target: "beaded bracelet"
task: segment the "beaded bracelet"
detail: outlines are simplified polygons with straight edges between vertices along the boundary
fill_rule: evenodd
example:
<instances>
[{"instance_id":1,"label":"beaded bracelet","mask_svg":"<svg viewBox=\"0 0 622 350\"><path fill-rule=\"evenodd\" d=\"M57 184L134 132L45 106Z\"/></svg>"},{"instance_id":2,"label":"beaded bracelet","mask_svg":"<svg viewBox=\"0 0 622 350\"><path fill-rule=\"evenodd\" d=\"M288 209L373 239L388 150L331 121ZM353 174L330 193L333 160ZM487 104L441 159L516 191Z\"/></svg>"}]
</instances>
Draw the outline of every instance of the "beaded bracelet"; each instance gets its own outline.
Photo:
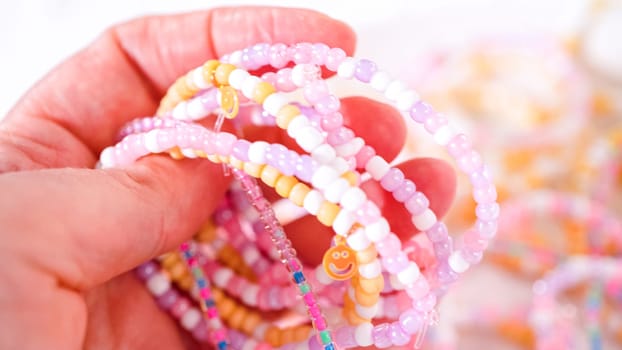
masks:
<instances>
[{"instance_id":1,"label":"beaded bracelet","mask_svg":"<svg viewBox=\"0 0 622 350\"><path fill-rule=\"evenodd\" d=\"M145 136L144 140L143 140L139 137L131 138L133 137L129 136L124 140L129 140L126 144L132 141L137 142L141 142L141 141L147 142L148 146L144 147L144 151L153 150L153 149L157 149L157 151L163 151L172 147L176 145L174 142L169 145L170 146L165 147L162 147L161 148L162 144L157 145L157 141L162 141L162 137L166 138L167 137L172 136L172 132L168 133L172 130L159 130L159 132L157 133L153 133L149 136ZM480 171L482 172L475 172L474 177L478 178L481 181L480 184L484 188L479 190L479 192L484 199L490 198L494 193L494 187L485 181L485 177L483 174L483 170ZM105 163L105 165L109 165L115 162L111 160L121 160L119 163L123 163L124 159L122 159L123 157L128 155L124 154L126 155L119 154L119 151L115 154L113 150L108 150L108 153L104 152L102 155L102 163ZM450 258L449 260L450 264L454 267L459 266L461 270L466 269L467 266L468 268L468 263L461 263L465 260L458 254L452 254L453 260ZM266 105L266 103L264 103L264 109L265 107L268 111L276 109L275 107L279 107L278 109L285 106L285 103L281 100L275 97L276 98L272 98L272 108L268 109ZM177 95L182 97L190 97L192 94L191 90L189 93L188 89L184 90L185 89L181 89L180 91L175 90L175 93L170 94L170 96L174 96ZM220 143L230 141L225 139L230 137L228 136L224 137L226 138L221 138L219 141L217 136L215 140L208 140L211 141L216 141L216 145ZM446 127L444 130L442 126L441 128L446 135L444 136L453 136L452 132ZM182 150L187 148L188 145L184 146L183 142L180 142L180 144L177 144ZM494 234L494 229L491 230L491 226L494 226L494 221L493 224L489 226L484 226L487 228L492 231L492 233L488 232L490 235ZM202 152L208 153L206 152L207 150L203 148L205 147L200 147L203 145L199 145L199 147L195 147L195 149L202 149ZM480 226L491 223L486 221L482 221ZM193 132L197 131L201 131L197 129L193 130L189 129L189 132ZM183 133L181 134L184 136L188 136L192 137L197 135L188 135L190 134L183 135ZM479 240L481 238L477 238L477 234L471 234L474 236ZM270 99L270 95L266 98L266 102ZM431 112L428 109L427 111L428 117ZM382 164L386 164L386 162L384 163L378 163L380 167ZM129 157L124 160L131 160L131 157ZM250 170L252 171L254 169L244 169L246 170ZM226 135L222 133L217 135L222 135ZM141 154L136 154L133 156L137 156ZM153 141L156 141L154 146ZM255 92L253 87L253 89L254 90L250 93ZM432 122L436 122L434 119ZM225 154L226 156L226 152L222 152ZM246 166L243 163L242 166ZM425 219L429 220L429 217ZM463 271L456 271L458 272L462 272ZM435 220L431 222L434 223ZM211 159L214 160L218 160L216 159ZM274 171L271 172L274 174ZM261 97L265 97L267 96L263 96ZM261 174L257 174L255 175L259 175ZM170 105L170 102L166 102L169 103ZM244 93L244 88L243 91ZM155 140L154 139L156 136Z\"/></svg>"}]
</instances>

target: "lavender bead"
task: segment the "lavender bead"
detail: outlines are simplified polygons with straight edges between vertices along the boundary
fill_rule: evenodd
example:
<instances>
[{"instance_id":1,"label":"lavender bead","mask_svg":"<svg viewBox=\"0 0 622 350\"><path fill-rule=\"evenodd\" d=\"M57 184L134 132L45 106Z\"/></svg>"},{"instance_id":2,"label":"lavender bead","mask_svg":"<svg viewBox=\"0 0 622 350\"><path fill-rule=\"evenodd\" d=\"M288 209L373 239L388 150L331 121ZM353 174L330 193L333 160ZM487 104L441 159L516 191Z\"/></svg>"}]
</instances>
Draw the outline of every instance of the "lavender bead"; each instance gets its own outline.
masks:
<instances>
[{"instance_id":1,"label":"lavender bead","mask_svg":"<svg viewBox=\"0 0 622 350\"><path fill-rule=\"evenodd\" d=\"M332 95L328 95L330 96L326 96L317 102L315 106L317 112L324 115L330 114L338 111L340 107L340 102L338 98Z\"/></svg>"},{"instance_id":2,"label":"lavender bead","mask_svg":"<svg viewBox=\"0 0 622 350\"><path fill-rule=\"evenodd\" d=\"M293 52L293 57L292 55L293 61L297 64L304 64L311 63L313 56L312 57L313 49L313 45L309 43L300 43L295 45Z\"/></svg>"},{"instance_id":3,"label":"lavender bead","mask_svg":"<svg viewBox=\"0 0 622 350\"><path fill-rule=\"evenodd\" d=\"M311 63L317 65L324 65L326 61L330 48L329 46L323 43L315 43L317 44L313 44L312 57Z\"/></svg>"},{"instance_id":4,"label":"lavender bead","mask_svg":"<svg viewBox=\"0 0 622 350\"><path fill-rule=\"evenodd\" d=\"M483 161L481 155L475 151L471 150L469 152L459 157L457 160L458 167L465 173L470 174L479 171L483 165Z\"/></svg>"},{"instance_id":5,"label":"lavender bead","mask_svg":"<svg viewBox=\"0 0 622 350\"><path fill-rule=\"evenodd\" d=\"M420 330L423 325L424 319L423 315L419 312L414 311L416 310L409 309L400 315L399 319L399 323L402 329L406 332L411 335L416 333Z\"/></svg>"},{"instance_id":6,"label":"lavender bead","mask_svg":"<svg viewBox=\"0 0 622 350\"><path fill-rule=\"evenodd\" d=\"M328 51L326 58L326 68L332 71L337 71L339 65L343 62L347 55L346 55L345 51L339 48L333 48Z\"/></svg>"},{"instance_id":7,"label":"lavender bead","mask_svg":"<svg viewBox=\"0 0 622 350\"><path fill-rule=\"evenodd\" d=\"M457 273L452 270L446 261L438 265L437 276L439 280L442 284L449 284L455 282L458 278L458 277Z\"/></svg>"},{"instance_id":8,"label":"lavender bead","mask_svg":"<svg viewBox=\"0 0 622 350\"><path fill-rule=\"evenodd\" d=\"M357 62L355 70L355 77L362 82L369 83L373 75L377 70L377 64L372 61L366 59L362 59Z\"/></svg>"},{"instance_id":9,"label":"lavender bead","mask_svg":"<svg viewBox=\"0 0 622 350\"><path fill-rule=\"evenodd\" d=\"M336 146L344 144L348 142L354 138L354 134L353 131L345 127L341 127L328 133L327 140L330 145Z\"/></svg>"},{"instance_id":10,"label":"lavender bead","mask_svg":"<svg viewBox=\"0 0 622 350\"><path fill-rule=\"evenodd\" d=\"M400 185L404 182L405 178L404 174L401 170L396 168L392 168L381 180L381 185L385 190L389 191L393 191L399 188Z\"/></svg>"},{"instance_id":11,"label":"lavender bead","mask_svg":"<svg viewBox=\"0 0 622 350\"><path fill-rule=\"evenodd\" d=\"M196 340L200 342L204 342L208 341L209 337L209 334L207 325L205 319L202 319L195 327L192 331L192 334L195 339Z\"/></svg>"},{"instance_id":12,"label":"lavender bead","mask_svg":"<svg viewBox=\"0 0 622 350\"><path fill-rule=\"evenodd\" d=\"M471 246L465 246L461 249L460 253L467 262L472 265L479 263L482 260L483 256L483 252L475 249L472 249Z\"/></svg>"},{"instance_id":13,"label":"lavender bead","mask_svg":"<svg viewBox=\"0 0 622 350\"><path fill-rule=\"evenodd\" d=\"M417 101L419 102L415 103L409 113L411 117L415 122L422 123L429 117L437 113L432 106L427 103L422 101Z\"/></svg>"},{"instance_id":14,"label":"lavender bead","mask_svg":"<svg viewBox=\"0 0 622 350\"><path fill-rule=\"evenodd\" d=\"M479 235L483 238L489 239L493 238L496 234L497 229L498 225L496 221L489 221L477 220L475 226L479 233Z\"/></svg>"},{"instance_id":15,"label":"lavender bead","mask_svg":"<svg viewBox=\"0 0 622 350\"><path fill-rule=\"evenodd\" d=\"M245 140L237 140L234 144L232 150L232 155L236 158L240 160L245 162L249 161L248 154L248 150L250 146L250 142L249 142Z\"/></svg>"},{"instance_id":16,"label":"lavender bead","mask_svg":"<svg viewBox=\"0 0 622 350\"><path fill-rule=\"evenodd\" d=\"M317 162L307 155L302 155L304 156L299 157L296 163L296 176L301 180L305 182L310 182L313 172L317 167Z\"/></svg>"},{"instance_id":17,"label":"lavender bead","mask_svg":"<svg viewBox=\"0 0 622 350\"><path fill-rule=\"evenodd\" d=\"M163 294L157 298L157 302L160 307L164 310L168 310L177 302L179 298L179 294L176 290L172 289L169 289Z\"/></svg>"},{"instance_id":18,"label":"lavender bead","mask_svg":"<svg viewBox=\"0 0 622 350\"><path fill-rule=\"evenodd\" d=\"M271 66L278 69L282 68L286 66L289 60L287 48L288 46L282 43L278 43L271 46L268 52L268 59Z\"/></svg>"},{"instance_id":19,"label":"lavender bead","mask_svg":"<svg viewBox=\"0 0 622 350\"><path fill-rule=\"evenodd\" d=\"M405 205L407 209L411 215L416 216L424 212L429 206L429 201L423 193L417 191L407 200L405 201Z\"/></svg>"},{"instance_id":20,"label":"lavender bead","mask_svg":"<svg viewBox=\"0 0 622 350\"><path fill-rule=\"evenodd\" d=\"M382 258L382 262L386 269L389 273L396 274L401 271L408 267L409 261L408 257L403 253L399 252L397 255L391 256L386 256Z\"/></svg>"},{"instance_id":21,"label":"lavender bead","mask_svg":"<svg viewBox=\"0 0 622 350\"><path fill-rule=\"evenodd\" d=\"M309 350L323 350L323 346L320 343L317 336L312 336L308 341L308 346Z\"/></svg>"},{"instance_id":22,"label":"lavender bead","mask_svg":"<svg viewBox=\"0 0 622 350\"><path fill-rule=\"evenodd\" d=\"M400 324L396 322L390 325L389 333L389 337L390 337L393 344L394 345L399 346L403 346L409 343L410 340L410 336L401 328Z\"/></svg>"},{"instance_id":23,"label":"lavender bead","mask_svg":"<svg viewBox=\"0 0 622 350\"><path fill-rule=\"evenodd\" d=\"M157 272L158 272L158 265L152 261L150 261L141 265L136 268L136 273L139 278L144 281L146 281L147 280Z\"/></svg>"},{"instance_id":24,"label":"lavender bead","mask_svg":"<svg viewBox=\"0 0 622 350\"><path fill-rule=\"evenodd\" d=\"M488 204L481 204L477 205L476 210L476 214L477 218L486 221L490 221L498 219L500 212L500 208L498 203L492 203Z\"/></svg>"},{"instance_id":25,"label":"lavender bead","mask_svg":"<svg viewBox=\"0 0 622 350\"><path fill-rule=\"evenodd\" d=\"M372 333L372 337L374 344L377 348L389 348L392 344L391 339L389 335L389 329L390 325L387 323L383 323L374 327Z\"/></svg>"},{"instance_id":26,"label":"lavender bead","mask_svg":"<svg viewBox=\"0 0 622 350\"><path fill-rule=\"evenodd\" d=\"M437 115L432 115L428 117L424 120L424 127L427 131L431 133L435 133L441 126L448 124L448 121L446 117L441 114L435 114Z\"/></svg>"},{"instance_id":27,"label":"lavender bead","mask_svg":"<svg viewBox=\"0 0 622 350\"><path fill-rule=\"evenodd\" d=\"M393 197L398 201L400 202L404 202L412 196L416 191L416 186L411 180L406 179L402 183L393 193Z\"/></svg>"},{"instance_id":28,"label":"lavender bead","mask_svg":"<svg viewBox=\"0 0 622 350\"><path fill-rule=\"evenodd\" d=\"M474 188L473 193L474 200L479 204L485 204L494 202L497 198L497 193L494 185L492 184L486 185L488 186Z\"/></svg>"},{"instance_id":29,"label":"lavender bead","mask_svg":"<svg viewBox=\"0 0 622 350\"><path fill-rule=\"evenodd\" d=\"M343 349L356 347L358 345L354 337L354 327L342 327L337 330L334 334L335 342L338 347Z\"/></svg>"},{"instance_id":30,"label":"lavender bead","mask_svg":"<svg viewBox=\"0 0 622 350\"><path fill-rule=\"evenodd\" d=\"M432 243L436 243L441 242L446 239L447 236L448 238L448 230L445 224L439 221L437 221L431 228L426 231L426 234Z\"/></svg>"}]
</instances>

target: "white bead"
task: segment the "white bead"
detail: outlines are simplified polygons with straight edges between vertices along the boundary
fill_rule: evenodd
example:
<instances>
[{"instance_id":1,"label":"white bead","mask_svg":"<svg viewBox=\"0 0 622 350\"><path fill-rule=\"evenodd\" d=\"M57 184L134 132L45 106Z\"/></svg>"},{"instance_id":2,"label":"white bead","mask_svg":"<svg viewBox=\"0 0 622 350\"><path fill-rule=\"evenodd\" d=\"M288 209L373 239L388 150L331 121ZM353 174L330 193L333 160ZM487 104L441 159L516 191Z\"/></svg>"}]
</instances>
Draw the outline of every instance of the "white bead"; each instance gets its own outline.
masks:
<instances>
[{"instance_id":1,"label":"white bead","mask_svg":"<svg viewBox=\"0 0 622 350\"><path fill-rule=\"evenodd\" d=\"M443 125L434 133L433 137L436 143L442 146L445 146L449 144L449 143L458 133L454 128L449 125Z\"/></svg>"},{"instance_id":2,"label":"white bead","mask_svg":"<svg viewBox=\"0 0 622 350\"><path fill-rule=\"evenodd\" d=\"M395 101L401 92L403 92L407 87L402 81L396 80L388 84L386 91L385 92L385 96L390 100Z\"/></svg>"},{"instance_id":3,"label":"white bead","mask_svg":"<svg viewBox=\"0 0 622 350\"><path fill-rule=\"evenodd\" d=\"M364 139L357 137L344 144L335 147L336 152L342 157L350 157L356 155L365 144Z\"/></svg>"},{"instance_id":4,"label":"white bead","mask_svg":"<svg viewBox=\"0 0 622 350\"><path fill-rule=\"evenodd\" d=\"M403 111L409 111L416 102L420 100L420 96L413 90L409 89L399 93L396 99L396 106L398 110Z\"/></svg>"},{"instance_id":5,"label":"white bead","mask_svg":"<svg viewBox=\"0 0 622 350\"><path fill-rule=\"evenodd\" d=\"M204 106L200 99L192 99L187 103L186 108L186 117L192 120L198 120L204 118L207 114L208 111L206 111Z\"/></svg>"},{"instance_id":6,"label":"white bead","mask_svg":"<svg viewBox=\"0 0 622 350\"><path fill-rule=\"evenodd\" d=\"M171 114L174 119L181 120L186 120L188 119L186 114L186 103L185 101L176 105L173 109L171 113Z\"/></svg>"},{"instance_id":7,"label":"white bead","mask_svg":"<svg viewBox=\"0 0 622 350\"><path fill-rule=\"evenodd\" d=\"M258 250L253 246L250 246L243 250L243 259L248 265L252 265L254 263L260 258L260 254Z\"/></svg>"},{"instance_id":8,"label":"white bead","mask_svg":"<svg viewBox=\"0 0 622 350\"><path fill-rule=\"evenodd\" d=\"M370 81L370 84L372 88L380 92L384 92L388 86L391 81L389 74L383 71L378 71L373 74L373 75Z\"/></svg>"},{"instance_id":9,"label":"white bead","mask_svg":"<svg viewBox=\"0 0 622 350\"><path fill-rule=\"evenodd\" d=\"M339 178L334 181L328 186L326 188L324 192L325 198L329 201L333 203L339 203L344 193L351 187L348 181L343 178Z\"/></svg>"},{"instance_id":10,"label":"white bead","mask_svg":"<svg viewBox=\"0 0 622 350\"><path fill-rule=\"evenodd\" d=\"M357 304L355 304L355 310L357 314L358 315L362 318L367 319L373 319L377 315L379 310L378 303L376 303L368 307Z\"/></svg>"},{"instance_id":11,"label":"white bead","mask_svg":"<svg viewBox=\"0 0 622 350\"><path fill-rule=\"evenodd\" d=\"M412 221L416 228L420 231L425 231L429 229L436 223L437 219L434 213L428 208L422 213L416 216L412 216Z\"/></svg>"},{"instance_id":12,"label":"white bead","mask_svg":"<svg viewBox=\"0 0 622 350\"><path fill-rule=\"evenodd\" d=\"M375 260L374 260L370 263L359 265L358 270L361 276L368 279L372 279L378 277L382 272L382 268L380 263L378 259L377 259Z\"/></svg>"},{"instance_id":13,"label":"white bead","mask_svg":"<svg viewBox=\"0 0 622 350\"><path fill-rule=\"evenodd\" d=\"M243 82L251 75L245 70L241 69L234 69L229 75L229 85L235 89L239 91L242 87Z\"/></svg>"},{"instance_id":14,"label":"white bead","mask_svg":"<svg viewBox=\"0 0 622 350\"><path fill-rule=\"evenodd\" d=\"M102 152L100 156L101 167L104 168L108 168L113 166L114 164L114 147L106 147Z\"/></svg>"},{"instance_id":15,"label":"white bead","mask_svg":"<svg viewBox=\"0 0 622 350\"><path fill-rule=\"evenodd\" d=\"M406 287L406 285L402 284L400 280L399 280L397 276L392 274L392 276L391 274L389 280L391 287L395 290L404 290Z\"/></svg>"},{"instance_id":16,"label":"white bead","mask_svg":"<svg viewBox=\"0 0 622 350\"><path fill-rule=\"evenodd\" d=\"M363 229L360 229L348 236L347 240L348 246L349 246L356 251L361 251L367 248L371 244L365 233Z\"/></svg>"},{"instance_id":17,"label":"white bead","mask_svg":"<svg viewBox=\"0 0 622 350\"><path fill-rule=\"evenodd\" d=\"M243 290L241 299L248 305L252 306L256 306L258 301L259 286L255 285L251 285L249 286Z\"/></svg>"},{"instance_id":18,"label":"white bead","mask_svg":"<svg viewBox=\"0 0 622 350\"><path fill-rule=\"evenodd\" d=\"M230 269L226 269L222 268L215 271L213 278L214 284L219 287L222 288L226 287L230 280L233 276L233 271Z\"/></svg>"},{"instance_id":19,"label":"white bead","mask_svg":"<svg viewBox=\"0 0 622 350\"><path fill-rule=\"evenodd\" d=\"M271 94L264 100L263 105L264 110L270 114L270 115L275 116L284 106L288 104L288 99L281 93L278 92Z\"/></svg>"},{"instance_id":20,"label":"white bead","mask_svg":"<svg viewBox=\"0 0 622 350\"><path fill-rule=\"evenodd\" d=\"M346 236L349 232L352 226L355 222L355 218L353 214L346 210L341 210L337 215L334 220L332 225L333 229L337 235Z\"/></svg>"},{"instance_id":21,"label":"white bead","mask_svg":"<svg viewBox=\"0 0 622 350\"><path fill-rule=\"evenodd\" d=\"M340 157L339 157L330 162L330 166L335 169L338 173L339 174L343 174L350 169L349 162L344 159Z\"/></svg>"},{"instance_id":22,"label":"white bead","mask_svg":"<svg viewBox=\"0 0 622 350\"><path fill-rule=\"evenodd\" d=\"M307 126L302 128L296 138L297 143L301 148L307 152L311 152L317 147L323 143L324 139L323 135L317 130L311 126Z\"/></svg>"},{"instance_id":23,"label":"white bead","mask_svg":"<svg viewBox=\"0 0 622 350\"><path fill-rule=\"evenodd\" d=\"M189 308L182 316L180 322L183 328L187 330L193 330L200 321L202 317L201 313L198 309L194 308Z\"/></svg>"},{"instance_id":24,"label":"white bead","mask_svg":"<svg viewBox=\"0 0 622 350\"><path fill-rule=\"evenodd\" d=\"M163 295L166 291L170 289L170 282L164 275L160 274L155 274L148 279L146 285L148 289L153 295L158 296Z\"/></svg>"},{"instance_id":25,"label":"white bead","mask_svg":"<svg viewBox=\"0 0 622 350\"><path fill-rule=\"evenodd\" d=\"M187 148L183 148L185 149L181 149L181 153L187 158L192 159L194 159L198 157L194 151L194 150Z\"/></svg>"},{"instance_id":26,"label":"white bead","mask_svg":"<svg viewBox=\"0 0 622 350\"><path fill-rule=\"evenodd\" d=\"M315 65L309 64L297 64L292 68L291 75L291 81L298 87L304 87L308 81L308 77L310 72L319 72Z\"/></svg>"},{"instance_id":27,"label":"white bead","mask_svg":"<svg viewBox=\"0 0 622 350\"><path fill-rule=\"evenodd\" d=\"M323 144L318 147L314 149L311 155L313 159L314 159L320 163L328 163L335 159L336 155L336 152L334 148L328 144ZM289 133L289 125L288 127L288 135Z\"/></svg>"},{"instance_id":28,"label":"white bead","mask_svg":"<svg viewBox=\"0 0 622 350\"><path fill-rule=\"evenodd\" d=\"M462 273L466 271L470 266L470 264L463 258L462 253L461 255L459 251L454 251L450 256L448 260L448 263L451 269L457 273Z\"/></svg>"},{"instance_id":29,"label":"white bead","mask_svg":"<svg viewBox=\"0 0 622 350\"><path fill-rule=\"evenodd\" d=\"M304 209L308 212L313 215L317 214L321 206L324 199L321 193L316 190L310 190L304 199L303 204Z\"/></svg>"},{"instance_id":30,"label":"white bead","mask_svg":"<svg viewBox=\"0 0 622 350\"><path fill-rule=\"evenodd\" d=\"M380 241L386 237L390 232L390 228L387 220L381 217L379 220L373 223L366 226L365 231L367 238L371 241L375 243Z\"/></svg>"},{"instance_id":31,"label":"white bead","mask_svg":"<svg viewBox=\"0 0 622 350\"><path fill-rule=\"evenodd\" d=\"M265 164L266 160L265 156L266 150L269 144L263 141L252 142L249 147L248 152L248 158L251 163L260 164Z\"/></svg>"},{"instance_id":32,"label":"white bead","mask_svg":"<svg viewBox=\"0 0 622 350\"><path fill-rule=\"evenodd\" d=\"M349 57L348 57L340 64L337 70L337 75L342 78L349 79L350 79L354 76L356 67L356 63L354 59Z\"/></svg>"},{"instance_id":33,"label":"white bead","mask_svg":"<svg viewBox=\"0 0 622 350\"><path fill-rule=\"evenodd\" d=\"M324 285L329 285L329 284L333 283L333 281L328 275L324 269L322 265L319 265L315 270L315 274L317 281Z\"/></svg>"},{"instance_id":34,"label":"white bead","mask_svg":"<svg viewBox=\"0 0 622 350\"><path fill-rule=\"evenodd\" d=\"M243 53L242 52L241 50L238 50L233 52L229 55L229 59L228 63L232 64L236 66L241 66Z\"/></svg>"},{"instance_id":35,"label":"white bead","mask_svg":"<svg viewBox=\"0 0 622 350\"><path fill-rule=\"evenodd\" d=\"M335 170L329 166L325 165L320 165L316 170L312 177L311 182L312 186L320 190L323 190L334 181L339 178L339 174Z\"/></svg>"},{"instance_id":36,"label":"white bead","mask_svg":"<svg viewBox=\"0 0 622 350\"><path fill-rule=\"evenodd\" d=\"M307 117L302 115L297 115L299 116L294 117L288 125L287 128L287 132L290 137L295 138L297 137L302 129L310 125L310 123Z\"/></svg>"},{"instance_id":37,"label":"white bead","mask_svg":"<svg viewBox=\"0 0 622 350\"><path fill-rule=\"evenodd\" d=\"M344 209L351 211L355 211L363 205L367 199L366 194L358 187L351 187L342 195L341 203Z\"/></svg>"},{"instance_id":38,"label":"white bead","mask_svg":"<svg viewBox=\"0 0 622 350\"><path fill-rule=\"evenodd\" d=\"M371 157L367 163L365 169L372 177L374 179L378 181L382 179L390 170L390 165L381 157L377 155Z\"/></svg>"},{"instance_id":39,"label":"white bead","mask_svg":"<svg viewBox=\"0 0 622 350\"><path fill-rule=\"evenodd\" d=\"M401 284L405 285L406 286L411 285L418 279L421 274L419 267L413 262L410 262L408 266L403 270L397 274L397 277Z\"/></svg>"},{"instance_id":40,"label":"white bead","mask_svg":"<svg viewBox=\"0 0 622 350\"><path fill-rule=\"evenodd\" d=\"M354 338L357 344L362 347L365 347L373 345L373 339L372 335L373 329L373 325L367 322L366 323L362 323L357 326L354 331Z\"/></svg>"},{"instance_id":41,"label":"white bead","mask_svg":"<svg viewBox=\"0 0 622 350\"><path fill-rule=\"evenodd\" d=\"M261 78L254 76L249 76L243 81L241 89L243 95L249 99L252 99L256 86L261 82Z\"/></svg>"},{"instance_id":42,"label":"white bead","mask_svg":"<svg viewBox=\"0 0 622 350\"><path fill-rule=\"evenodd\" d=\"M193 70L191 74L192 82L192 83L200 89L206 89L210 87L210 83L209 85L204 79L203 76L203 67L198 67Z\"/></svg>"},{"instance_id":43,"label":"white bead","mask_svg":"<svg viewBox=\"0 0 622 350\"><path fill-rule=\"evenodd\" d=\"M158 136L159 130L157 129L153 129L151 130L145 134L144 141L145 148L150 152L153 153L158 153L163 151L159 145L158 142Z\"/></svg>"}]
</instances>

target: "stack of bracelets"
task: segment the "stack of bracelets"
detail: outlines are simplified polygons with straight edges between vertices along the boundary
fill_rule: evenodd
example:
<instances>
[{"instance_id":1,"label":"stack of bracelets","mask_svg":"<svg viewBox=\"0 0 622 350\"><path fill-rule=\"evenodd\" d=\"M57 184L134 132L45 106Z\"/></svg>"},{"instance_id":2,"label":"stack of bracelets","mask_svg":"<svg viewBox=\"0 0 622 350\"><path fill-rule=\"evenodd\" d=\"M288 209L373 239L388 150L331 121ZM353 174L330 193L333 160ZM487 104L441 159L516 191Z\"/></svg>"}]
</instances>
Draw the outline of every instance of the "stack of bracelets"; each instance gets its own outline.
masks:
<instances>
[{"instance_id":1,"label":"stack of bracelets","mask_svg":"<svg viewBox=\"0 0 622 350\"><path fill-rule=\"evenodd\" d=\"M139 267L137 272L159 304L199 341L210 343L218 349L297 349L328 350L370 346L389 348L422 343L427 327L435 322L437 301L460 274L482 259L482 254L496 233L499 214L496 191L486 166L465 135L450 126L446 117L436 111L400 80L393 80L370 60L347 57L343 50L320 44L301 43L293 45L261 43L210 61L179 78L163 98L156 116L138 119L123 128L120 143L101 152L100 166L104 168L125 166L148 154L167 153L174 158L204 158L223 165L236 180L217 211L193 241L183 244L180 249ZM343 124L339 99L331 94L321 75L322 67L337 74L338 78L358 80L383 93L402 113L423 126L453 158L472 183L478 221L454 245L447 228L430 209L428 199L402 171L393 167ZM325 252L321 267L307 267L299 259L269 202L254 179L258 179L335 231L333 246ZM260 106L266 122L285 130L307 154L300 154L281 145L259 141L251 142L219 130L223 118L234 118L245 106ZM428 238L400 242L377 207L359 186L366 177L377 181L410 211L414 226ZM195 123L214 114L220 115L213 131ZM270 66L277 71L255 76L248 72ZM306 103L296 103L291 93L301 88ZM274 313L299 321L294 323L274 319ZM306 310L310 322L300 321Z\"/></svg>"}]
</instances>

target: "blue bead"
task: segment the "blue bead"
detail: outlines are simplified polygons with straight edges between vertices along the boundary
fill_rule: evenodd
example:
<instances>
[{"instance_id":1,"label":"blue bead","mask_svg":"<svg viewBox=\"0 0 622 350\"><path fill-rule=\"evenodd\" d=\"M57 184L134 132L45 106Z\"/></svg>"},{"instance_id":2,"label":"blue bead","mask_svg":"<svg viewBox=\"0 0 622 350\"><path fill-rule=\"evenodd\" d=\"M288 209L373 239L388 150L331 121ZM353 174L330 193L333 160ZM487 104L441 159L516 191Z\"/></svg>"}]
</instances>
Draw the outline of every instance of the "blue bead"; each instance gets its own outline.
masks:
<instances>
[{"instance_id":1,"label":"blue bead","mask_svg":"<svg viewBox=\"0 0 622 350\"><path fill-rule=\"evenodd\" d=\"M227 343L224 341L222 341L217 344L219 350L226 350L227 348Z\"/></svg>"},{"instance_id":2,"label":"blue bead","mask_svg":"<svg viewBox=\"0 0 622 350\"><path fill-rule=\"evenodd\" d=\"M333 343L329 344L324 347L324 350L335 350L335 348L333 344Z\"/></svg>"},{"instance_id":3,"label":"blue bead","mask_svg":"<svg viewBox=\"0 0 622 350\"><path fill-rule=\"evenodd\" d=\"M213 299L207 299L209 300L205 300L205 304L207 307L211 307L215 306L215 303Z\"/></svg>"},{"instance_id":4,"label":"blue bead","mask_svg":"<svg viewBox=\"0 0 622 350\"><path fill-rule=\"evenodd\" d=\"M185 259L188 259L192 257L192 251L191 253L188 249L187 251L183 251L183 255Z\"/></svg>"},{"instance_id":5,"label":"blue bead","mask_svg":"<svg viewBox=\"0 0 622 350\"><path fill-rule=\"evenodd\" d=\"M206 281L203 279L199 279L198 281L197 279L197 284L199 288L205 288L206 286Z\"/></svg>"},{"instance_id":6,"label":"blue bead","mask_svg":"<svg viewBox=\"0 0 622 350\"><path fill-rule=\"evenodd\" d=\"M297 271L293 273L294 281L297 283L295 284L299 284L305 281L305 278L302 272L301 271Z\"/></svg>"}]
</instances>

